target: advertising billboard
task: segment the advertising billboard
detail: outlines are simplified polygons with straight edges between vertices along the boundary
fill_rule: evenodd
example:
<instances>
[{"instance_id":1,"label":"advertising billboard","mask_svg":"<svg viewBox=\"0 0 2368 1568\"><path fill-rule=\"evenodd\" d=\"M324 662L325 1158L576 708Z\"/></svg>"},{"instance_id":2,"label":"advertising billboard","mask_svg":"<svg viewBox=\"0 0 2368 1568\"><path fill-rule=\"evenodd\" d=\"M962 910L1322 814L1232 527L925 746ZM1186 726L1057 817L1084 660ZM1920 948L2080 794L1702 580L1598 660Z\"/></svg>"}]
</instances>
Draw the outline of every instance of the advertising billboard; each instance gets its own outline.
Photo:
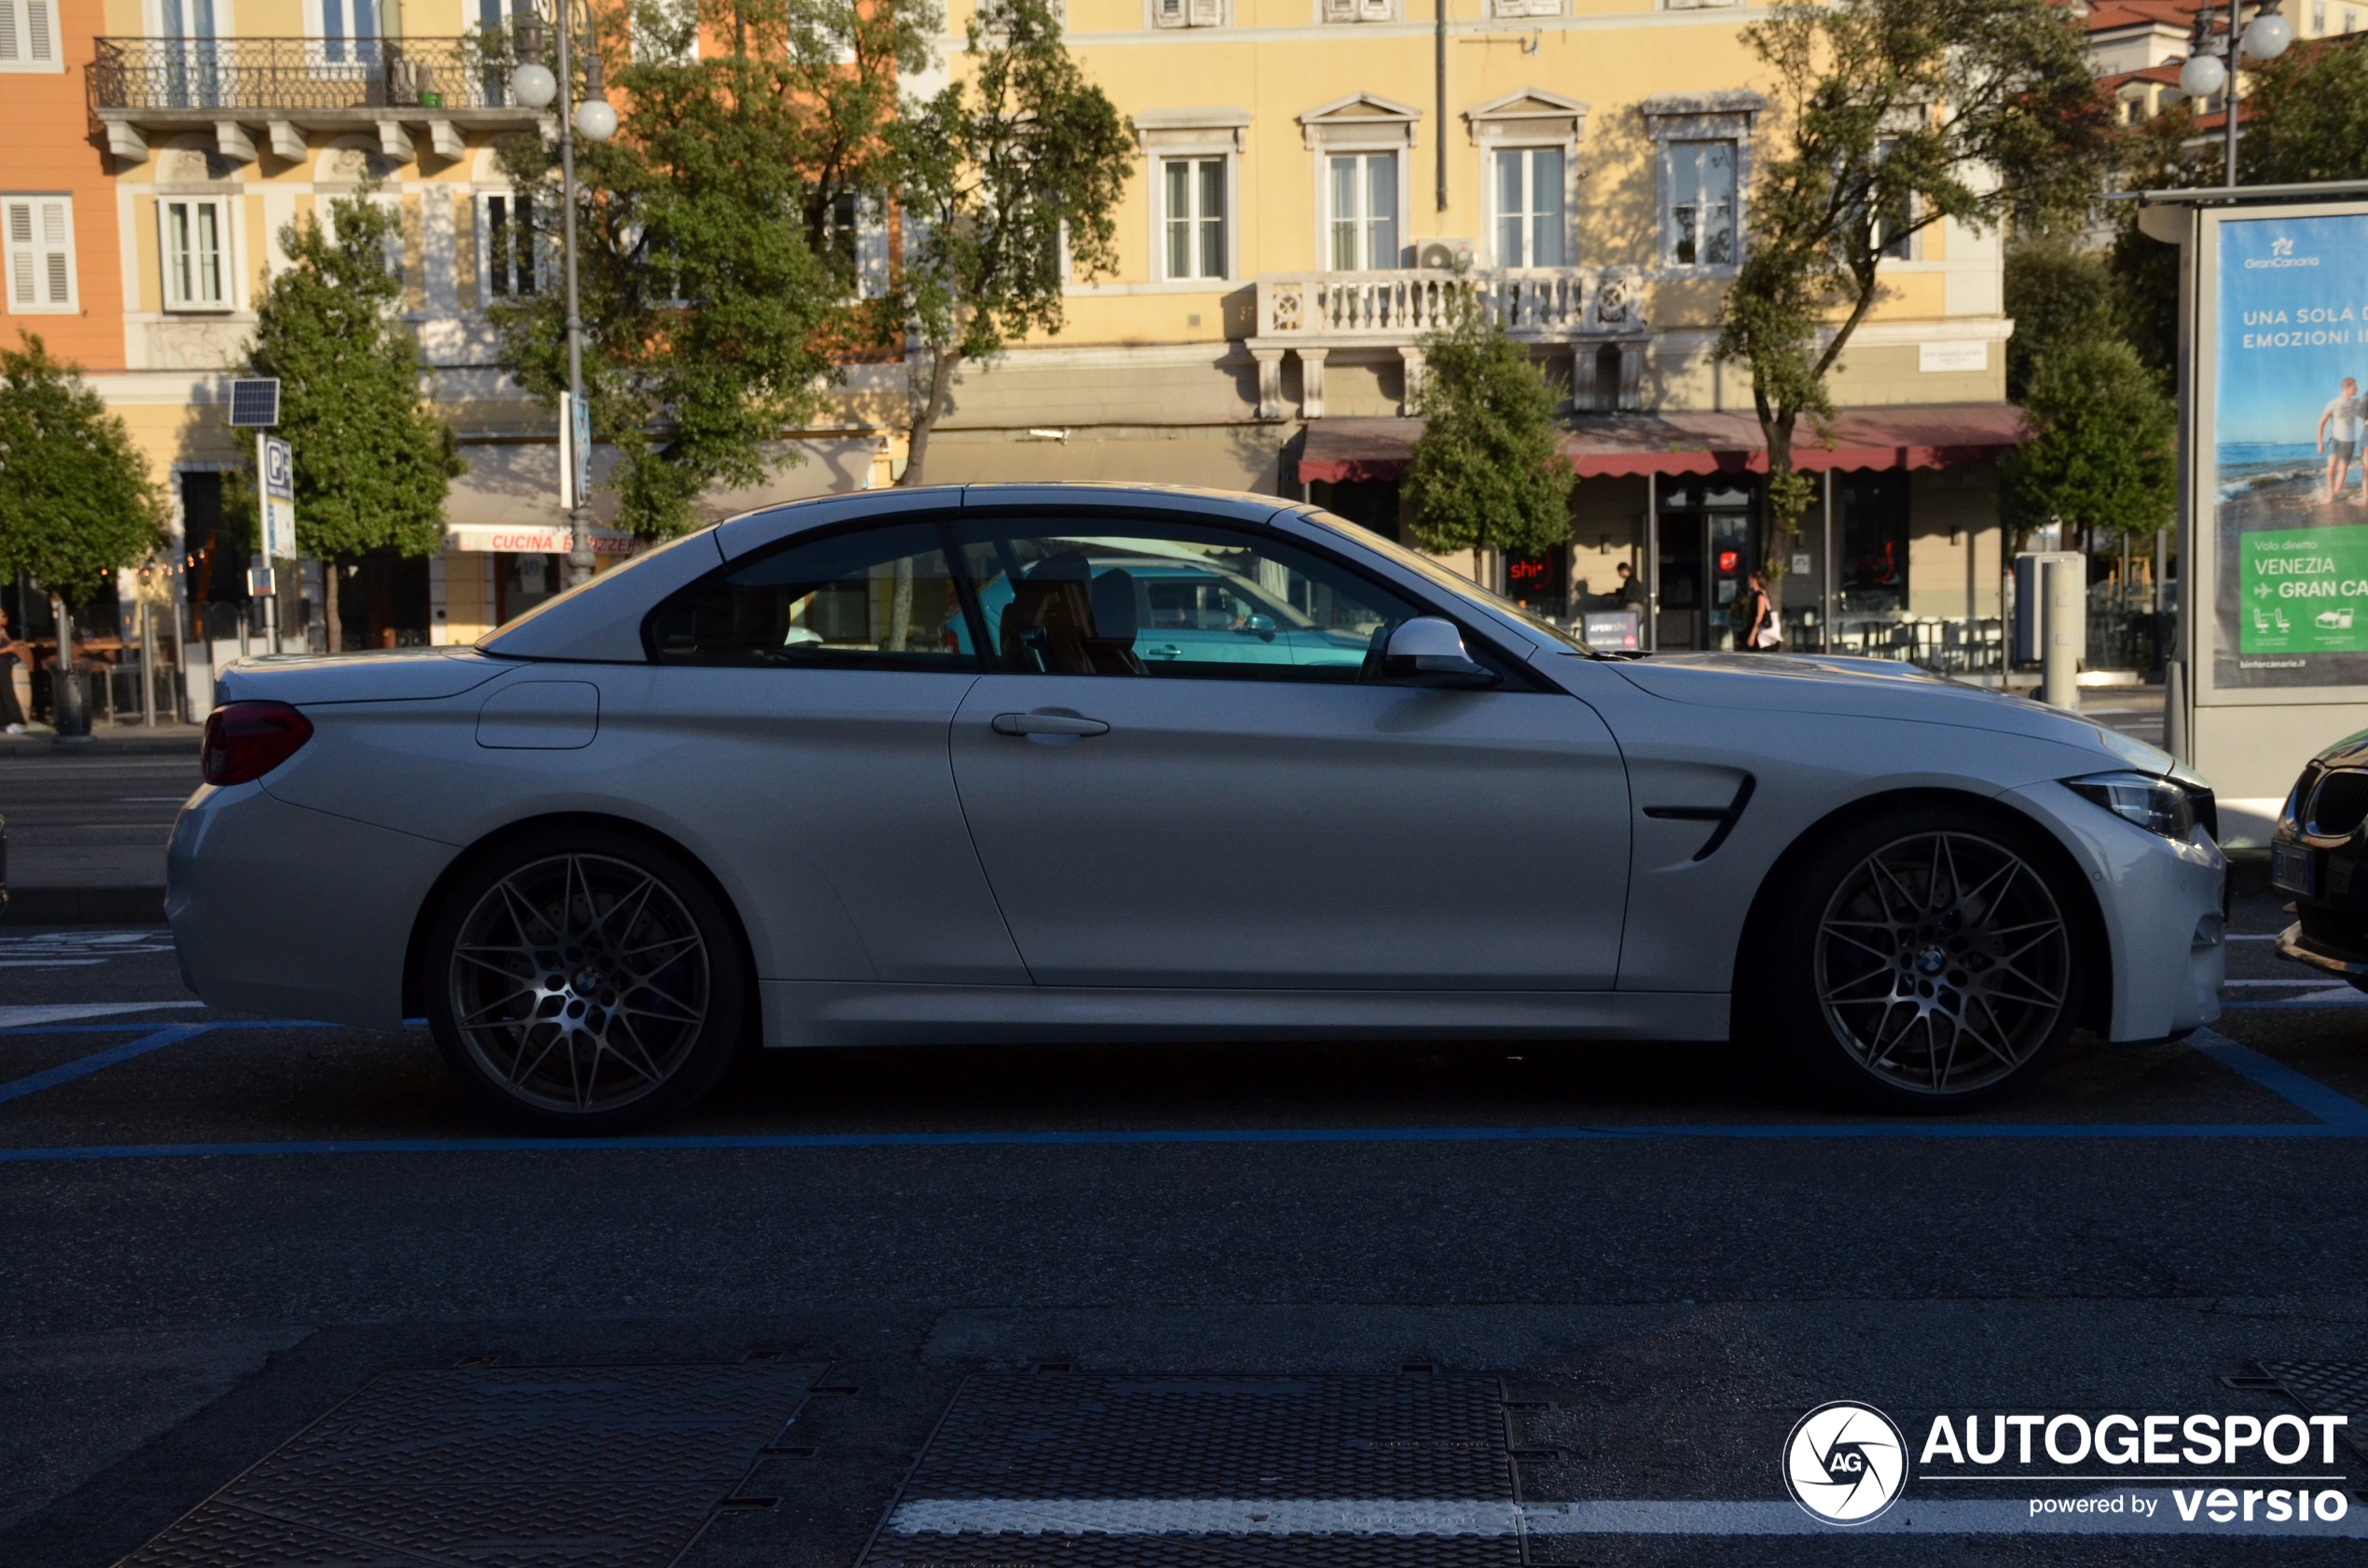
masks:
<instances>
[{"instance_id":1,"label":"advertising billboard","mask_svg":"<svg viewBox=\"0 0 2368 1568\"><path fill-rule=\"evenodd\" d=\"M2368 726L2368 202L2203 206L2186 231L2183 408L2186 468L2182 525L2185 756L2220 791L2223 844L2236 848L2265 845L2301 764L2331 741Z\"/></svg>"},{"instance_id":2,"label":"advertising billboard","mask_svg":"<svg viewBox=\"0 0 2368 1568\"><path fill-rule=\"evenodd\" d=\"M2368 453L2363 453L2363 423L2368 421L2368 213L2222 218L2214 226L2216 286L2210 474L2197 494L2209 504L2212 555L2211 684L2221 690L2368 687Z\"/></svg>"}]
</instances>

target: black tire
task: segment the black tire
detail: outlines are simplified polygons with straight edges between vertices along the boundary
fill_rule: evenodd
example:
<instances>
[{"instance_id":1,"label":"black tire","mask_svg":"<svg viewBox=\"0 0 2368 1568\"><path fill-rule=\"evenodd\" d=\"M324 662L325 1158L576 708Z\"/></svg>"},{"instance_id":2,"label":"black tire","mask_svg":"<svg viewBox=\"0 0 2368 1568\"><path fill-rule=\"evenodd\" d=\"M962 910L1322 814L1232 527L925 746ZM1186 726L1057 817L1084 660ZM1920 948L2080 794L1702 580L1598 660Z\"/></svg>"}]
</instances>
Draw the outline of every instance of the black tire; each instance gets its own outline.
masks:
<instances>
[{"instance_id":1,"label":"black tire","mask_svg":"<svg viewBox=\"0 0 2368 1568\"><path fill-rule=\"evenodd\" d=\"M2090 964L2080 889L2060 871L2061 855L2035 831L1976 810L1934 804L1883 813L1828 838L1790 874L1761 936L1757 964L1739 970L1739 1023L1790 1052L1814 1080L1866 1109L1923 1114L1963 1112L2010 1093L2044 1072L2076 1024Z\"/></svg>"},{"instance_id":2,"label":"black tire","mask_svg":"<svg viewBox=\"0 0 2368 1568\"><path fill-rule=\"evenodd\" d=\"M607 1135L646 1125L699 1100L731 1066L750 1017L750 982L736 921L705 876L679 853L626 833L595 829L555 829L513 840L474 864L448 888L427 938L421 976L429 1023L447 1064L475 1099L513 1126L552 1135Z\"/></svg>"}]
</instances>

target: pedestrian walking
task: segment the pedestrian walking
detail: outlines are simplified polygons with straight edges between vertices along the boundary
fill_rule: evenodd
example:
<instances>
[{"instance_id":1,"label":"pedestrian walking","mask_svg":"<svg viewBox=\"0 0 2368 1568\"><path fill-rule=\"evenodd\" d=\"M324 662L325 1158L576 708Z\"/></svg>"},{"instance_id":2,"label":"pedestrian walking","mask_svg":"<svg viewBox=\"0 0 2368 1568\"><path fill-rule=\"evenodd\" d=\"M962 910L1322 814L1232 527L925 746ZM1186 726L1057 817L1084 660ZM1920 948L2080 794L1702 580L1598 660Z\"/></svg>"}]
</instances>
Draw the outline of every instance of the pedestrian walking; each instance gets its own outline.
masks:
<instances>
[{"instance_id":1,"label":"pedestrian walking","mask_svg":"<svg viewBox=\"0 0 2368 1568\"><path fill-rule=\"evenodd\" d=\"M16 695L13 669L21 660L29 673L33 667L33 651L30 645L15 638L11 630L7 611L0 608L0 728L9 735L23 735L26 728L25 715Z\"/></svg>"},{"instance_id":2,"label":"pedestrian walking","mask_svg":"<svg viewBox=\"0 0 2368 1568\"><path fill-rule=\"evenodd\" d=\"M1781 622L1767 588L1767 577L1760 571L1748 575L1743 616L1744 635L1739 640L1739 648L1745 651L1765 652L1780 649L1782 642Z\"/></svg>"}]
</instances>

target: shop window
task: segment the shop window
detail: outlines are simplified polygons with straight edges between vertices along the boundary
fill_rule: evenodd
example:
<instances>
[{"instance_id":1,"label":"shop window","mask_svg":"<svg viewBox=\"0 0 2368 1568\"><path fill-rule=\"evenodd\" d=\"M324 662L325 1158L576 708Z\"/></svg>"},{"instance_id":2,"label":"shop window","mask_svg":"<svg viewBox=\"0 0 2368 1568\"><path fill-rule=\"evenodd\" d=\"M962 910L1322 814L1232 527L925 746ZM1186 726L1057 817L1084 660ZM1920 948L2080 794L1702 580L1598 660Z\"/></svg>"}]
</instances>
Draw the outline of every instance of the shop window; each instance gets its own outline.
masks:
<instances>
[{"instance_id":1,"label":"shop window","mask_svg":"<svg viewBox=\"0 0 2368 1568\"><path fill-rule=\"evenodd\" d=\"M505 624L561 591L564 555L554 552L499 553L494 557L495 609L497 624Z\"/></svg>"},{"instance_id":2,"label":"shop window","mask_svg":"<svg viewBox=\"0 0 2368 1568\"><path fill-rule=\"evenodd\" d=\"M1906 475L1893 472L1846 474L1836 478L1839 557L1838 573L1842 613L1883 614L1904 612L1907 598L1908 500Z\"/></svg>"},{"instance_id":3,"label":"shop window","mask_svg":"<svg viewBox=\"0 0 2368 1568\"><path fill-rule=\"evenodd\" d=\"M426 646L430 643L431 600L430 561L426 557L405 557L390 548L374 551L351 563L339 585L340 629L343 651Z\"/></svg>"}]
</instances>

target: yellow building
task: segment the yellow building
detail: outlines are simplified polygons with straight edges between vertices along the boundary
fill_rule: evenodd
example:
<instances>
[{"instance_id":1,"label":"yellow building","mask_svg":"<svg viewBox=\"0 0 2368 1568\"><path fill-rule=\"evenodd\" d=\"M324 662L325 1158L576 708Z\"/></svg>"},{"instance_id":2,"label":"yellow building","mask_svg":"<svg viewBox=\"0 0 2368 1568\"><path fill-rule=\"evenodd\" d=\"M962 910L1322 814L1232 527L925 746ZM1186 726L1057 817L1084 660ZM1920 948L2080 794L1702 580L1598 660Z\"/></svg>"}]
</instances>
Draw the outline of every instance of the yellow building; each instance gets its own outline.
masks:
<instances>
[{"instance_id":1,"label":"yellow building","mask_svg":"<svg viewBox=\"0 0 2368 1568\"><path fill-rule=\"evenodd\" d=\"M1571 447L1582 473L1568 557L1477 564L1559 615L1610 589L1613 562L1631 558L1657 585L1663 646L1715 643L1720 606L1756 546L1748 386L1710 356L1722 291L1749 232L1751 161L1769 125L1742 27L1760 12L1700 0L1447 0L1442 13L1397 0L1067 0L1071 48L1135 124L1142 159L1121 209L1118 272L1071 286L1066 331L965 370L929 460L931 480L1142 479L1310 496L1393 533L1408 394L1442 283L1462 268L1570 391ZM104 32L84 40L89 117L76 127L93 187L77 200L112 205L107 310L120 297L120 357L85 356L172 486L186 533L192 667L235 645L243 573L208 555L225 472L247 450L223 407L284 224L371 177L403 213L407 316L420 334L430 393L458 429L470 467L447 507L447 550L423 564L375 559L341 591L350 642L464 641L555 590L561 571L554 418L501 376L484 308L506 291L553 284L518 244L518 211L492 149L502 136L556 129L516 103L475 39L513 21L503 0L62 0ZM1856 640L1893 643L1901 618L1997 613L1996 449L2008 439L1998 240L1940 225L1885 265L1886 298L1858 334L1834 386L1847 411L1838 449L1806 460L1836 467L1830 564L1822 511L1786 589L1794 616L1829 605ZM796 433L805 458L756 494L709 498L717 514L769 499L888 483L901 465L902 365L857 365L826 427ZM948 68L957 71L967 5L947 16Z\"/></svg>"}]
</instances>

